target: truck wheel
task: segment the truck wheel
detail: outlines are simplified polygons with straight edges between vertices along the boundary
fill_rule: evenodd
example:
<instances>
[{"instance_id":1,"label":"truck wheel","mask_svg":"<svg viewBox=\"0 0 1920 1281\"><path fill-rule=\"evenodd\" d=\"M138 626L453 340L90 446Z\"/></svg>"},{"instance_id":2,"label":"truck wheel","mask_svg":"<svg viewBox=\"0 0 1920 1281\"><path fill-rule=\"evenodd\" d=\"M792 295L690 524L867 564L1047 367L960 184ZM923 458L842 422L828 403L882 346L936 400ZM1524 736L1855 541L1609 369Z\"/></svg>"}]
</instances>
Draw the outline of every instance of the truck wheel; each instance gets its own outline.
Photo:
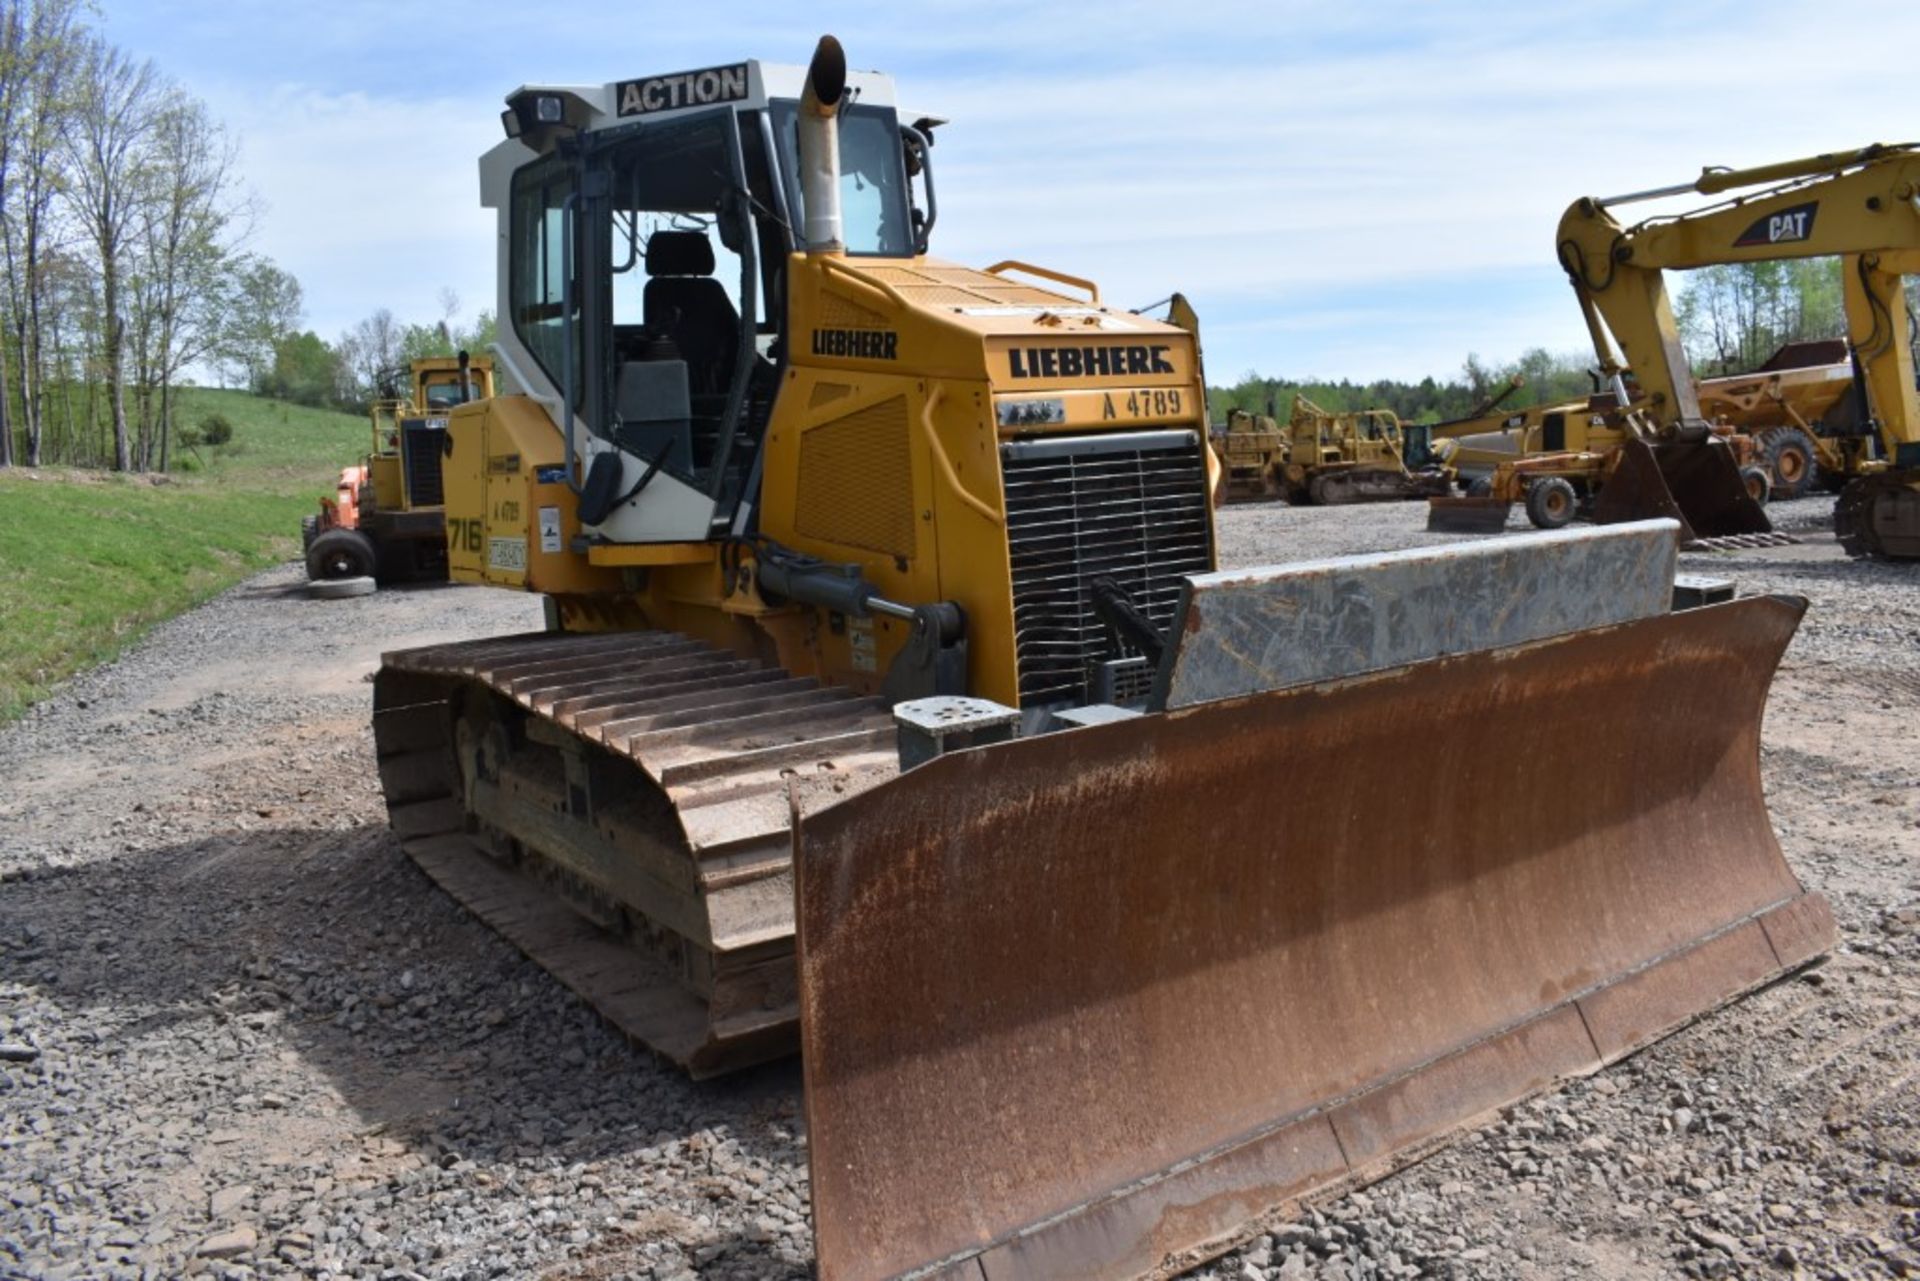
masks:
<instances>
[{"instance_id":1,"label":"truck wheel","mask_svg":"<svg viewBox=\"0 0 1920 1281\"><path fill-rule=\"evenodd\" d=\"M319 531L318 526L319 522L317 515L309 515L302 518L301 527L303 550L310 548Z\"/></svg>"},{"instance_id":2,"label":"truck wheel","mask_svg":"<svg viewBox=\"0 0 1920 1281\"><path fill-rule=\"evenodd\" d=\"M1781 500L1789 500L1801 497L1814 485L1818 468L1815 444L1804 430L1795 425L1767 430L1759 434L1760 450L1772 483L1772 497Z\"/></svg>"},{"instance_id":3,"label":"truck wheel","mask_svg":"<svg viewBox=\"0 0 1920 1281\"><path fill-rule=\"evenodd\" d=\"M369 576L314 580L308 584L309 595L317 599L341 599L371 595L376 589L375 580Z\"/></svg>"},{"instance_id":4,"label":"truck wheel","mask_svg":"<svg viewBox=\"0 0 1920 1281\"><path fill-rule=\"evenodd\" d=\"M1479 498L1492 496L1492 478L1487 475L1473 479L1466 487L1465 496Z\"/></svg>"},{"instance_id":5,"label":"truck wheel","mask_svg":"<svg viewBox=\"0 0 1920 1281\"><path fill-rule=\"evenodd\" d=\"M1573 520L1578 507L1577 495L1571 482L1564 478L1548 476L1532 481L1527 488L1525 498L1525 509L1532 524L1538 529L1549 530L1562 528Z\"/></svg>"},{"instance_id":6,"label":"truck wheel","mask_svg":"<svg viewBox=\"0 0 1920 1281\"><path fill-rule=\"evenodd\" d=\"M1747 492L1754 502L1762 506L1766 505L1772 493L1772 481L1770 473L1764 467L1752 465L1741 468L1740 474Z\"/></svg>"},{"instance_id":7,"label":"truck wheel","mask_svg":"<svg viewBox=\"0 0 1920 1281\"><path fill-rule=\"evenodd\" d=\"M336 528L320 533L307 549L306 563L309 576L314 581L375 577L378 559L374 543L359 530Z\"/></svg>"}]
</instances>

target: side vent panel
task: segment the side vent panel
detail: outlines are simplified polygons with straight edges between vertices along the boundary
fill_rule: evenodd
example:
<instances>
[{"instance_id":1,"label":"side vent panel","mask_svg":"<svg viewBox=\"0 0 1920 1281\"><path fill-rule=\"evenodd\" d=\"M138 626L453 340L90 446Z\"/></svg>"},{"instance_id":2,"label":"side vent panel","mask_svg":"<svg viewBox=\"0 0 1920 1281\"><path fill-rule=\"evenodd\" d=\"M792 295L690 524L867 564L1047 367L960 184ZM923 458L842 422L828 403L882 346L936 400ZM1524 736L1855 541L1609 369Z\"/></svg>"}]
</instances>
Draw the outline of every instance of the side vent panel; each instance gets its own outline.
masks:
<instances>
[{"instance_id":1,"label":"side vent panel","mask_svg":"<svg viewBox=\"0 0 1920 1281\"><path fill-rule=\"evenodd\" d=\"M892 322L887 315L853 301L828 289L820 294L820 323L830 327L865 328L882 329L890 327Z\"/></svg>"},{"instance_id":2,"label":"side vent panel","mask_svg":"<svg viewBox=\"0 0 1920 1281\"><path fill-rule=\"evenodd\" d=\"M897 397L805 430L801 438L796 517L796 529L808 538L908 558L915 556L916 545L909 424L906 397Z\"/></svg>"}]
</instances>

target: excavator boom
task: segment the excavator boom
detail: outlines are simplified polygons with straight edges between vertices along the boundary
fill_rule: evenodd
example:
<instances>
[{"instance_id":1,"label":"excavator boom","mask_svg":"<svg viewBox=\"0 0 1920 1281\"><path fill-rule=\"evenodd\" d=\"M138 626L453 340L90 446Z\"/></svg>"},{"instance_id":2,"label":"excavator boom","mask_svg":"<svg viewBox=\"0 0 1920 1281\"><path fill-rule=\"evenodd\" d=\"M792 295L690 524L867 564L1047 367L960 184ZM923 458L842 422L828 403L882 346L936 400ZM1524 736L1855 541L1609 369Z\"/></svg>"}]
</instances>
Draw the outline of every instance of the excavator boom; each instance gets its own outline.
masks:
<instances>
[{"instance_id":1,"label":"excavator boom","mask_svg":"<svg viewBox=\"0 0 1920 1281\"><path fill-rule=\"evenodd\" d=\"M1920 557L1920 400L1916 399L1912 350L1901 279L1920 266L1920 145L1876 146L1742 170L1707 170L1698 183L1603 201L1587 197L1574 203L1562 218L1557 239L1559 257L1580 300L1604 372L1617 378L1629 365L1640 391L1628 415L1663 456L1708 449L1700 404L1663 280L1663 270L1793 258L1842 256L1849 343L1881 450L1877 460L1858 450L1845 454L1854 486L1836 508L1836 527L1849 551ZM1623 226L1612 209L1629 200L1691 191L1719 194L1767 187L1694 211ZM1712 494L1726 489L1726 470L1686 461L1670 470L1713 475L1707 483ZM1685 510L1690 496L1673 494Z\"/></svg>"}]
</instances>

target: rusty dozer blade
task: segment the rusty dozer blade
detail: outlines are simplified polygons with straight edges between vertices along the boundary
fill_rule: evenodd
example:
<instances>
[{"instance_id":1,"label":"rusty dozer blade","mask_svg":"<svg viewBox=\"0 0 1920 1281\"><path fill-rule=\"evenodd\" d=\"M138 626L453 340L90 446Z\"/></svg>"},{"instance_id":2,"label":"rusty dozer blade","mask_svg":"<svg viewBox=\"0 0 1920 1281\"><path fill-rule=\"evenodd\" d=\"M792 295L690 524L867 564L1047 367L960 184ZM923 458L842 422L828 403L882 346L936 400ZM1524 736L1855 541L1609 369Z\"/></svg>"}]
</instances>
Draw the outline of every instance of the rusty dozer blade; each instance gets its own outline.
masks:
<instances>
[{"instance_id":1,"label":"rusty dozer blade","mask_svg":"<svg viewBox=\"0 0 1920 1281\"><path fill-rule=\"evenodd\" d=\"M1748 493L1731 450L1724 443L1673 441L1655 444L1633 439L1620 446L1620 458L1594 501L1593 519L1598 525L1666 516L1682 522L1681 541L1773 531L1764 508Z\"/></svg>"},{"instance_id":2,"label":"rusty dozer blade","mask_svg":"<svg viewBox=\"0 0 1920 1281\"><path fill-rule=\"evenodd\" d=\"M1384 1174L1477 1116L1618 1057L1830 947L1834 924L1822 898L1803 891L1782 857L1763 804L1758 755L1762 708L1773 671L1805 607L1795 598L1754 598L952 753L821 812L800 815L795 836L802 1038L817 1256L822 1277L1160 1277L1219 1252L1304 1195Z\"/></svg>"},{"instance_id":3,"label":"rusty dozer blade","mask_svg":"<svg viewBox=\"0 0 1920 1281\"><path fill-rule=\"evenodd\" d=\"M1505 530L1512 505L1507 499L1477 496L1447 497L1436 496L1429 499L1427 530L1431 532L1498 533Z\"/></svg>"}]
</instances>

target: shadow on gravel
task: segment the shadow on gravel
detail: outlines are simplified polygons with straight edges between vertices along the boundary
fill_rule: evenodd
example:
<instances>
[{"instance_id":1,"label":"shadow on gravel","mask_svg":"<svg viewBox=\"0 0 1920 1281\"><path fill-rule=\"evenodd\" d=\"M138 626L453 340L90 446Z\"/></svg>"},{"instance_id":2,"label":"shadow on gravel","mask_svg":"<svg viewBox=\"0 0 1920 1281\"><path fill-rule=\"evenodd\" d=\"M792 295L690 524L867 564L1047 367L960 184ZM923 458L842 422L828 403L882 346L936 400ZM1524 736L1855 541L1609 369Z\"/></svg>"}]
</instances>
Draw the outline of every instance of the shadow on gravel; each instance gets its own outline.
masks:
<instances>
[{"instance_id":1,"label":"shadow on gravel","mask_svg":"<svg viewBox=\"0 0 1920 1281\"><path fill-rule=\"evenodd\" d=\"M310 599L307 579L301 578L290 582L263 582L251 580L234 589L233 594L242 600L259 600ZM465 585L444 581L382 584L377 590L381 593L413 595L452 591Z\"/></svg>"},{"instance_id":2,"label":"shadow on gravel","mask_svg":"<svg viewBox=\"0 0 1920 1281\"><path fill-rule=\"evenodd\" d=\"M461 909L411 865L382 826L339 831L268 827L13 880L0 895L0 970L115 1041L158 1037L156 1070L192 1071L196 1044L233 1035L270 1067L247 1073L246 1090L281 1088L280 1115L327 1113L332 1124L390 1138L431 1161L600 1160L640 1147L686 1141L689 1158L730 1142L748 1154L778 1163L802 1164L797 1060L698 1085L628 1044L583 1004ZM286 1048L325 1076L337 1099L288 1066L276 1087L270 1062Z\"/></svg>"}]
</instances>

